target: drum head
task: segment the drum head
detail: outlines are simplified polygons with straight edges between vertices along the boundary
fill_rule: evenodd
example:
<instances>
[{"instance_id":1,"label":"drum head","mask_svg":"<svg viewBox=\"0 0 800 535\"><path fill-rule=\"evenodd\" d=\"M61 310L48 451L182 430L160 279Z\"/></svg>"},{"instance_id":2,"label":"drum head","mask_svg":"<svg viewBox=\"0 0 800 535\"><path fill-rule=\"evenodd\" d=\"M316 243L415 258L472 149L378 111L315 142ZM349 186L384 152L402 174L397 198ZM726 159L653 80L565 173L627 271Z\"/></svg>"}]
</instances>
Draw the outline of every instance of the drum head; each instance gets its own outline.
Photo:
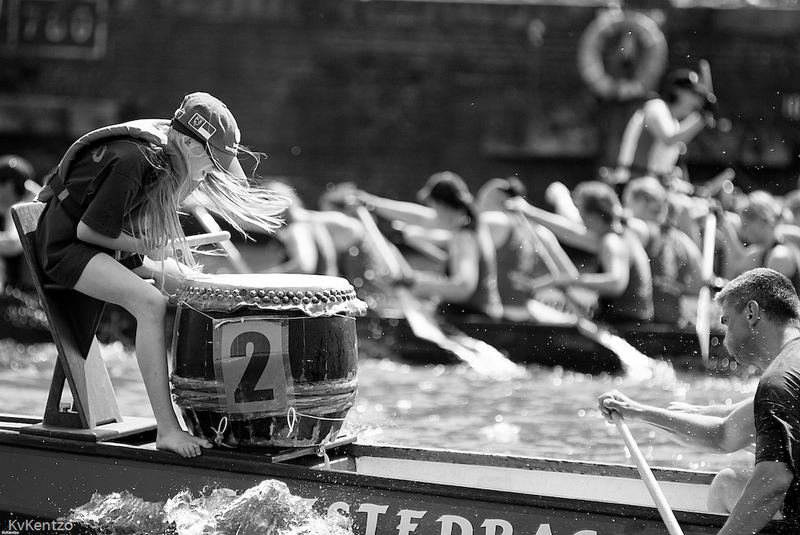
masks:
<instances>
[{"instance_id":1,"label":"drum head","mask_svg":"<svg viewBox=\"0 0 800 535\"><path fill-rule=\"evenodd\" d=\"M182 304L203 311L229 312L243 308L284 311L295 310L311 316L342 314L353 315L362 315L366 313L366 304L358 298L352 285L344 278L328 276L295 274L224 274L222 275L204 275L189 277L185 279L172 299L175 304Z\"/></svg>"}]
</instances>

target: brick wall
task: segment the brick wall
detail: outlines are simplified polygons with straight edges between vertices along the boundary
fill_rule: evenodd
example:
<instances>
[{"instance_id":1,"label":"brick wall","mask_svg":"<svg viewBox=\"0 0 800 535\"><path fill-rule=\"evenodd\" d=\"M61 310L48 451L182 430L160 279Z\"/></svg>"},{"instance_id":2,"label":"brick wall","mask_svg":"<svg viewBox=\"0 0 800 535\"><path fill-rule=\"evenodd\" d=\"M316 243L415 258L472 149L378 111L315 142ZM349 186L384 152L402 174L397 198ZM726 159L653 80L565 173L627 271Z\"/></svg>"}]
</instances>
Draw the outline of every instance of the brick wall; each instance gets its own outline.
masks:
<instances>
[{"instance_id":1,"label":"brick wall","mask_svg":"<svg viewBox=\"0 0 800 535\"><path fill-rule=\"evenodd\" d=\"M54 164L73 136L97 123L149 116L169 116L187 91L206 90L226 101L239 120L246 144L269 155L258 172L292 177L310 205L328 183L352 179L367 189L409 199L430 173L446 169L461 173L474 188L490 177L519 173L537 198L552 179L572 184L590 177L614 152L619 130L634 104L599 100L582 82L576 63L578 39L602 6L540 5L531 3L304 0L98 0L106 26L104 45L90 58L60 58L42 49L27 49L5 35L0 80L0 140L6 148L32 158L41 171ZM648 14L659 21L669 43L669 66L696 66L698 58L709 58L722 108L735 127L729 134L703 134L686 157L699 181L728 165L735 166L744 185L783 191L796 175L798 136L793 94L798 94L798 15L794 12L658 8L658 3L648 2ZM3 28L15 16L3 2ZM57 2L30 1L44 11Z\"/></svg>"}]
</instances>

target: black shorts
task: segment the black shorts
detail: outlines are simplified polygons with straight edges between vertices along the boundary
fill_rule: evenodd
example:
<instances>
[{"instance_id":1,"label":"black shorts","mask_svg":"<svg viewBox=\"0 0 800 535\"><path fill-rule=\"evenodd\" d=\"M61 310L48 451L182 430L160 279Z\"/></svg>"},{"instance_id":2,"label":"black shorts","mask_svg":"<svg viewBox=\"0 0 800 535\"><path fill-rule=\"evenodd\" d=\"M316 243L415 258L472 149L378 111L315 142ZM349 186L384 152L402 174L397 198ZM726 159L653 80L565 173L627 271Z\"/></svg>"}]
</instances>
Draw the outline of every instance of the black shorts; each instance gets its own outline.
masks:
<instances>
[{"instance_id":1,"label":"black shorts","mask_svg":"<svg viewBox=\"0 0 800 535\"><path fill-rule=\"evenodd\" d=\"M57 200L52 200L47 205L38 223L35 242L37 259L47 280L69 288L74 288L89 261L98 254L104 253L114 258L115 251L107 249L78 240L77 235L77 229L78 221L74 220L60 204ZM142 257L138 255L131 255L122 263L129 269L134 269L142 265Z\"/></svg>"}]
</instances>

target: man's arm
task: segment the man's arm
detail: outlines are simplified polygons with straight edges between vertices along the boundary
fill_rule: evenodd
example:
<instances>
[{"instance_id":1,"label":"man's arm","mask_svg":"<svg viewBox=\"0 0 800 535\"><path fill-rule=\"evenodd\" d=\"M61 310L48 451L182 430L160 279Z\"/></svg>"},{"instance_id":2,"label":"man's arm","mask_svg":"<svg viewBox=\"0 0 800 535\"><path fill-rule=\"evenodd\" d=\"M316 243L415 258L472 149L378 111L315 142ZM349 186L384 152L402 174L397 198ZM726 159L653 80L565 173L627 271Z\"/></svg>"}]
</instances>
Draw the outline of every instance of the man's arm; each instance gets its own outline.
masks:
<instances>
[{"instance_id":1,"label":"man's arm","mask_svg":"<svg viewBox=\"0 0 800 535\"><path fill-rule=\"evenodd\" d=\"M523 199L518 197L508 200L505 207L510 210L519 210L527 218L547 228L556 235L561 242L590 253L600 253L600 247L595 236L590 234L583 224L571 220L561 215L544 210L529 204Z\"/></svg>"},{"instance_id":2,"label":"man's arm","mask_svg":"<svg viewBox=\"0 0 800 535\"><path fill-rule=\"evenodd\" d=\"M697 112L693 112L681 121L677 130L674 125L674 120L670 111L666 103L656 100L647 104L645 110L645 126L654 137L667 144L672 145L679 143L688 143L707 126L704 116Z\"/></svg>"},{"instance_id":3,"label":"man's arm","mask_svg":"<svg viewBox=\"0 0 800 535\"><path fill-rule=\"evenodd\" d=\"M437 216L436 210L424 205L412 202L395 200L381 197L363 192L359 196L365 204L372 206L377 214L386 219L404 221L404 222L430 226L436 226Z\"/></svg>"},{"instance_id":4,"label":"man's arm","mask_svg":"<svg viewBox=\"0 0 800 535\"><path fill-rule=\"evenodd\" d=\"M748 405L752 408L752 398L747 398L733 404L727 404L719 403L715 404L699 405L676 401L669 402L668 409L673 411L689 413L709 415L713 416L726 417L742 405Z\"/></svg>"},{"instance_id":5,"label":"man's arm","mask_svg":"<svg viewBox=\"0 0 800 535\"><path fill-rule=\"evenodd\" d=\"M726 417L680 412L639 403L616 391L599 396L599 407L604 417L610 421L612 411L616 411L625 418L641 420L674 434L688 442L723 452L732 452L749 446L754 440L755 426L753 412L753 399L741 403Z\"/></svg>"},{"instance_id":6,"label":"man's arm","mask_svg":"<svg viewBox=\"0 0 800 535\"><path fill-rule=\"evenodd\" d=\"M785 463L773 461L764 461L756 463L754 471L734 509L718 535L752 535L758 533L775 515L779 510L789 487L794 477L793 473Z\"/></svg>"}]
</instances>

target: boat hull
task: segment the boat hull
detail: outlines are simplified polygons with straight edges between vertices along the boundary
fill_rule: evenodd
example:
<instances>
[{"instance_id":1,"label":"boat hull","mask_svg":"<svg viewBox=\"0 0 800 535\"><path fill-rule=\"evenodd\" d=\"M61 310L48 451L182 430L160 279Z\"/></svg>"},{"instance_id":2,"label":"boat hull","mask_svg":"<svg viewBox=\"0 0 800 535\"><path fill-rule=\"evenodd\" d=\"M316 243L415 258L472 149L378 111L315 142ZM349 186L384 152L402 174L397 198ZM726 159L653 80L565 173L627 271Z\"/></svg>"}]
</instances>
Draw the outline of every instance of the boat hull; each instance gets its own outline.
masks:
<instances>
[{"instance_id":1,"label":"boat hull","mask_svg":"<svg viewBox=\"0 0 800 535\"><path fill-rule=\"evenodd\" d=\"M465 334L493 345L516 363L558 366L584 373L615 373L622 370L619 355L573 324L555 323L513 322L472 315L453 323L454 327ZM450 353L430 342L417 338L406 320L397 316L371 316L359 320L359 343L362 348L375 348L375 353L380 354L379 347L391 348L391 354L409 362L419 364L442 364L456 362L456 358ZM622 337L637 350L650 357L669 360L682 369L707 371L700 356L696 333L692 330L659 324L623 325L609 331ZM711 350L710 368L719 371L726 370L732 362L724 348L721 333L712 333L710 342Z\"/></svg>"},{"instance_id":2,"label":"boat hull","mask_svg":"<svg viewBox=\"0 0 800 535\"><path fill-rule=\"evenodd\" d=\"M578 535L663 534L665 527L633 467L419 449L383 447L349 444L330 450L329 466L314 454L281 461L264 454L215 449L196 459L187 459L155 450L148 434L114 442L96 443L28 435L7 429L0 433L0 453L5 461L0 469L0 511L54 519L89 501L94 493L106 494L125 490L146 501L163 501L186 489L197 492L210 485L245 490L268 478L283 481L295 495L317 499L315 506L320 512L339 511L351 518L354 533L361 535L400 533L510 535ZM693 510L709 483L713 474L655 469L656 474L675 510L686 535L715 534L726 518Z\"/></svg>"}]
</instances>

